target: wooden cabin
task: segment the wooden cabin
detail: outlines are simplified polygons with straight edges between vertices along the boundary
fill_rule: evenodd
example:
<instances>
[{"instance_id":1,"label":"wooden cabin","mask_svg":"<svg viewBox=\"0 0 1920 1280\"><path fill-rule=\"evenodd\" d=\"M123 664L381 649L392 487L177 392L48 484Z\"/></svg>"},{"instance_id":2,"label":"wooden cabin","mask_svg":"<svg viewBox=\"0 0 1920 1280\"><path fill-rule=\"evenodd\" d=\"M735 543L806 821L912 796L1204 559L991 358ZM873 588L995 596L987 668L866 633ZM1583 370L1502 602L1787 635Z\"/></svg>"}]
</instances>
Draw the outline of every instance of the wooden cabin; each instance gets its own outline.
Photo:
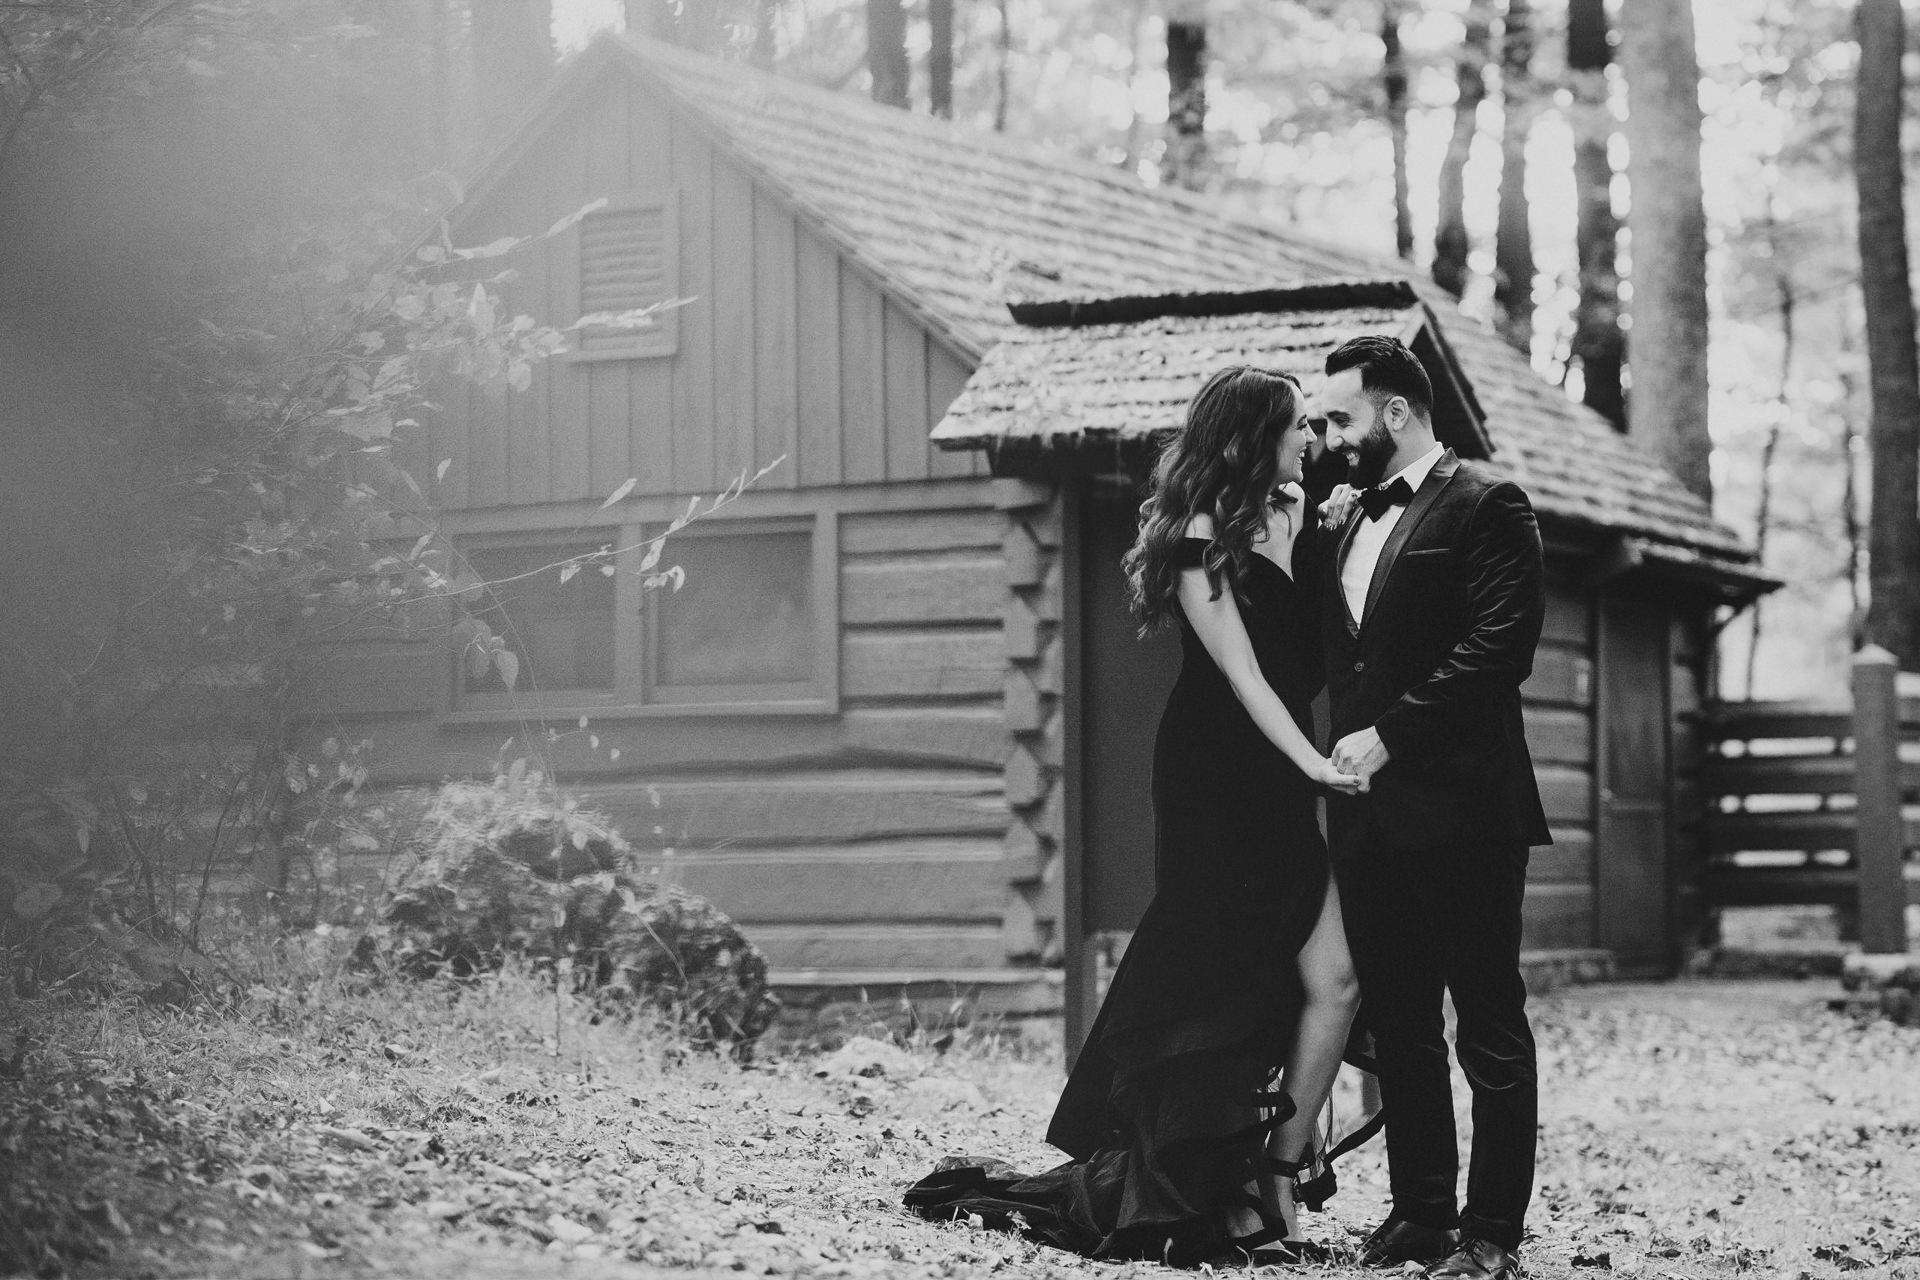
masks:
<instances>
[{"instance_id":1,"label":"wooden cabin","mask_svg":"<svg viewBox=\"0 0 1920 1280\"><path fill-rule=\"evenodd\" d=\"M1372 326L1408 335L1443 386L1448 440L1523 481L1540 509L1553 560L1553 607L1529 697L1529 726L1557 840L1534 858L1527 947L1633 972L1669 972L1690 912L1692 847L1681 823L1716 609L1764 590L1747 548L1639 451L1540 379L1491 333L1397 279L1396 267L1240 219L1185 194L1149 190L1116 171L647 42L604 36L564 71L451 215L456 245L541 229L597 198L608 204L519 260L508 302L548 321L684 298L657 330L589 335L517 396L453 395L430 426L423 474L447 458L444 522L484 577L509 578L575 547L635 546L740 473L776 465L734 503L672 537L666 559L687 569L686 589L642 596L635 573L523 579L496 606L523 659L518 688L462 673L444 641L388 636L334 645L317 665L316 728L366 740L381 785L421 785L535 751L675 878L737 917L790 990L965 995L1001 1009L1059 1008L1061 960L1081 974L1098 935L1128 930L1148 887L1144 769L1160 691L1174 674L1165 646L1135 642L1117 576L1149 442L1218 362L1242 357L1309 370L1340 337ZM631 476L631 496L602 505Z\"/></svg>"}]
</instances>

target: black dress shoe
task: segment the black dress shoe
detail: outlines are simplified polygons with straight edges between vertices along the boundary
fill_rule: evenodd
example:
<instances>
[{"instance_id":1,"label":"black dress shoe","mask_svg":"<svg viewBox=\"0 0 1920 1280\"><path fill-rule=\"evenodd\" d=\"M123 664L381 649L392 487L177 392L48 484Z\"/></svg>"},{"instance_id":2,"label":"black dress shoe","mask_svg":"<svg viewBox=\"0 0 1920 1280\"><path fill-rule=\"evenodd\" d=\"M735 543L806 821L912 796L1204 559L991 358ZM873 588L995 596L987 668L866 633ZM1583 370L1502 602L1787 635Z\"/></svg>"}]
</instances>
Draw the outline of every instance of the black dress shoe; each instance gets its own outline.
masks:
<instances>
[{"instance_id":1,"label":"black dress shoe","mask_svg":"<svg viewBox=\"0 0 1920 1280\"><path fill-rule=\"evenodd\" d=\"M1359 1261L1366 1266L1398 1266L1407 1262L1432 1263L1448 1257L1459 1246L1460 1238L1458 1230L1443 1230L1396 1217L1390 1217L1370 1234L1360 1248Z\"/></svg>"},{"instance_id":2,"label":"black dress shoe","mask_svg":"<svg viewBox=\"0 0 1920 1280\"><path fill-rule=\"evenodd\" d=\"M1486 1240L1467 1237L1448 1256L1428 1267L1424 1274L1432 1280L1512 1280L1521 1273L1517 1256L1505 1248Z\"/></svg>"}]
</instances>

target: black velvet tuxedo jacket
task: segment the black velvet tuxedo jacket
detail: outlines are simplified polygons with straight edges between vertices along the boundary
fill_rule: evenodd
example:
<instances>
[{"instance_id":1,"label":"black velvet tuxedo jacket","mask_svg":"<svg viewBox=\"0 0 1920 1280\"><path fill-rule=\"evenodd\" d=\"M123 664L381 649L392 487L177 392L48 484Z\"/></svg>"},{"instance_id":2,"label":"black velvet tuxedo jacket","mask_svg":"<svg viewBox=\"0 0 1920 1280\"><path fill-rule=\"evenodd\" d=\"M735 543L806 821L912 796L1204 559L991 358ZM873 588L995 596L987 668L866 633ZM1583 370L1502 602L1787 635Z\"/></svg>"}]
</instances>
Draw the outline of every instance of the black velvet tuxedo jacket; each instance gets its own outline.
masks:
<instances>
[{"instance_id":1,"label":"black velvet tuxedo jacket","mask_svg":"<svg viewBox=\"0 0 1920 1280\"><path fill-rule=\"evenodd\" d=\"M1525 490L1448 450L1427 475L1384 544L1359 619L1350 616L1339 575L1362 515L1357 505L1346 523L1324 541L1322 614L1333 742L1370 725L1376 729L1390 757L1362 796L1329 798L1330 833L1336 857L1358 851L1417 850L1442 846L1485 845L1520 849L1551 842L1523 729L1520 686L1529 675L1544 616L1542 544Z\"/></svg>"}]
</instances>

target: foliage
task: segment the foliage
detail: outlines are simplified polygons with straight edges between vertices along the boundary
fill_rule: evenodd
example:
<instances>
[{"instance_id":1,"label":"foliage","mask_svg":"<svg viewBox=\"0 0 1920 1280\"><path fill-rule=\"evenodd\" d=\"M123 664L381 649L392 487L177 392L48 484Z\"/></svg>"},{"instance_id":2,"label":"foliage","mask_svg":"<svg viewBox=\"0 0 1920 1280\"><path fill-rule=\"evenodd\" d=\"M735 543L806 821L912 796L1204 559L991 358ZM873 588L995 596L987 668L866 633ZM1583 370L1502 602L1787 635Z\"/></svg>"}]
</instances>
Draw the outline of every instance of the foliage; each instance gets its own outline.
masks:
<instances>
[{"instance_id":1,"label":"foliage","mask_svg":"<svg viewBox=\"0 0 1920 1280\"><path fill-rule=\"evenodd\" d=\"M439 788L425 808L380 907L380 923L362 939L355 958L367 967L389 967L412 978L447 972L462 976L497 968L510 957L526 957L553 966L555 981L615 1012L641 1007L679 1019L695 1043L731 1045L743 1053L770 1024L779 1002L768 991L766 958L721 911L635 863L630 846L604 815L581 808L522 759L487 784L454 781Z\"/></svg>"},{"instance_id":2,"label":"foliage","mask_svg":"<svg viewBox=\"0 0 1920 1280\"><path fill-rule=\"evenodd\" d=\"M293 727L303 698L302 649L341 635L451 630L455 651L517 683L517 655L477 617L486 592L433 515L450 463L429 457L423 423L448 390L474 385L493 397L518 393L579 325L645 326L648 312L589 316L562 330L510 312L502 301L516 258L591 211L481 245L458 245L428 216L454 195L443 176L397 182L384 175L420 157L370 129L317 138L304 118L336 95L388 92L392 69L369 61L357 0L114 0L100 5L0 6L0 127L20 143L0 163L0 271L21 286L0 300L0 362L28 388L13 414L54 417L11 449L17 496L48 490L60 553L10 568L4 687L16 721L0 771L0 838L8 842L0 938L29 982L72 980L106 945L95 925L140 930L174 950L194 947L220 881L289 849L317 855L308 838L356 801L366 774L351 750L302 755ZM658 538L635 557L644 588L678 583ZM541 570L614 572L615 547Z\"/></svg>"}]
</instances>

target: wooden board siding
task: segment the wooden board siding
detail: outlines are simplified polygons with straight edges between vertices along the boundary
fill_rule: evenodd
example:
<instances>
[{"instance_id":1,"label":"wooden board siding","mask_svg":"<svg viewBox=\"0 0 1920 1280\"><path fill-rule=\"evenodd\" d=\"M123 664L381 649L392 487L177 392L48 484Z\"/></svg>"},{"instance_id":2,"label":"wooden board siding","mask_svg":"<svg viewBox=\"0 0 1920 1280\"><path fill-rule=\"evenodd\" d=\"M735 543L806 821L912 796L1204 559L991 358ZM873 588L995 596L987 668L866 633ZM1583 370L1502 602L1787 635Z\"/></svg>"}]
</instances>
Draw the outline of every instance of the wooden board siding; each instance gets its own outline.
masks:
<instances>
[{"instance_id":1,"label":"wooden board siding","mask_svg":"<svg viewBox=\"0 0 1920 1280\"><path fill-rule=\"evenodd\" d=\"M1523 944L1528 949L1588 948L1594 945L1593 733L1592 610L1590 594L1551 565L1547 615L1532 677L1523 688L1526 731L1554 843L1534 850L1529 861Z\"/></svg>"},{"instance_id":2,"label":"wooden board siding","mask_svg":"<svg viewBox=\"0 0 1920 1280\"><path fill-rule=\"evenodd\" d=\"M1706 749L1700 714L1709 676L1708 668L1713 648L1712 614L1709 608L1676 604L1671 621L1669 707L1672 714L1672 806L1679 820L1672 824L1674 902L1671 916L1677 944L1685 948L1705 939L1709 907L1702 890L1707 858L1703 823L1685 816L1700 813L1705 802L1702 772Z\"/></svg>"},{"instance_id":3,"label":"wooden board siding","mask_svg":"<svg viewBox=\"0 0 1920 1280\"><path fill-rule=\"evenodd\" d=\"M312 670L326 697L305 732L370 740L362 759L385 787L422 789L447 777L488 776L500 762L524 755L563 780L582 803L605 810L659 873L708 896L747 926L776 969L965 971L1006 967L1002 928L1009 896L1004 839L1010 818L1003 771L1011 748L1003 706L1001 550L1007 517L994 507L990 480L921 485L912 492L750 493L735 513L747 518L819 503L838 509L842 697L835 714L598 716L583 730L570 717L551 726L536 720L448 718L451 657L432 640L385 637L315 649ZM511 528L520 512L455 516L455 527Z\"/></svg>"},{"instance_id":4,"label":"wooden board siding","mask_svg":"<svg viewBox=\"0 0 1920 1280\"><path fill-rule=\"evenodd\" d=\"M752 192L753 238L752 310L755 324L753 341L756 405L750 451L756 469L784 456L785 462L759 483L770 486L793 487L797 485L799 393L798 332L804 320L799 306L800 288L797 259L800 230L790 212L766 191L756 188Z\"/></svg>"},{"instance_id":5,"label":"wooden board siding","mask_svg":"<svg viewBox=\"0 0 1920 1280\"><path fill-rule=\"evenodd\" d=\"M675 198L678 213L676 351L669 357L553 360L541 368L530 391L500 398L450 386L429 428L424 454L452 464L440 497L453 509L542 504L605 495L632 476L639 494L714 493L741 473L784 459L760 484L768 488L877 484L985 475L980 457L936 450L927 438L972 370L810 227L778 194L762 187L697 125L677 116L643 86L615 76L589 94L454 224L456 244L480 244L504 235L534 235L596 198ZM507 258L517 277L505 290L510 309L563 325L579 316L578 227Z\"/></svg>"},{"instance_id":6,"label":"wooden board siding","mask_svg":"<svg viewBox=\"0 0 1920 1280\"><path fill-rule=\"evenodd\" d=\"M293 660L295 677L308 691L303 704L307 714L326 722L348 719L407 717L433 711L439 699L438 689L445 666L427 641L350 639L302 647Z\"/></svg>"},{"instance_id":7,"label":"wooden board siding","mask_svg":"<svg viewBox=\"0 0 1920 1280\"><path fill-rule=\"evenodd\" d=\"M717 423L715 419L714 384L716 366L728 369L737 379L742 366L716 360L713 283L714 235L714 163L712 149L681 120L668 120L672 180L677 193L680 214L679 279L681 296L690 301L680 309L680 342L678 351L667 363L672 381L673 475L639 477L642 492L696 492L714 487ZM630 110L646 113L659 109L654 101L639 95ZM727 352L727 360L751 359L749 353ZM731 245L733 253L750 252L750 245Z\"/></svg>"},{"instance_id":8,"label":"wooden board siding","mask_svg":"<svg viewBox=\"0 0 1920 1280\"><path fill-rule=\"evenodd\" d=\"M999 705L885 706L844 710L837 716L772 718L707 716L683 720L601 718L591 721L588 732L565 732L557 742L546 742L543 725L448 724L430 710L411 714L390 703L377 709L371 693L352 708L354 715L331 711L313 726L318 737L337 730L372 736L365 763L386 785L429 786L448 776L487 776L495 760L535 752L552 771L570 781L642 776L699 775L738 769L792 770L849 767L868 762L886 762L895 767L999 770L1008 752ZM409 699L442 669L423 656L421 664L387 686L407 689ZM599 749L589 747L588 733L600 740Z\"/></svg>"},{"instance_id":9,"label":"wooden board siding","mask_svg":"<svg viewBox=\"0 0 1920 1280\"><path fill-rule=\"evenodd\" d=\"M927 343L927 421L937 424L966 382L972 370L943 345L928 338ZM953 451L930 446L929 474L938 477L985 475L987 471L984 452L977 450Z\"/></svg>"}]
</instances>

